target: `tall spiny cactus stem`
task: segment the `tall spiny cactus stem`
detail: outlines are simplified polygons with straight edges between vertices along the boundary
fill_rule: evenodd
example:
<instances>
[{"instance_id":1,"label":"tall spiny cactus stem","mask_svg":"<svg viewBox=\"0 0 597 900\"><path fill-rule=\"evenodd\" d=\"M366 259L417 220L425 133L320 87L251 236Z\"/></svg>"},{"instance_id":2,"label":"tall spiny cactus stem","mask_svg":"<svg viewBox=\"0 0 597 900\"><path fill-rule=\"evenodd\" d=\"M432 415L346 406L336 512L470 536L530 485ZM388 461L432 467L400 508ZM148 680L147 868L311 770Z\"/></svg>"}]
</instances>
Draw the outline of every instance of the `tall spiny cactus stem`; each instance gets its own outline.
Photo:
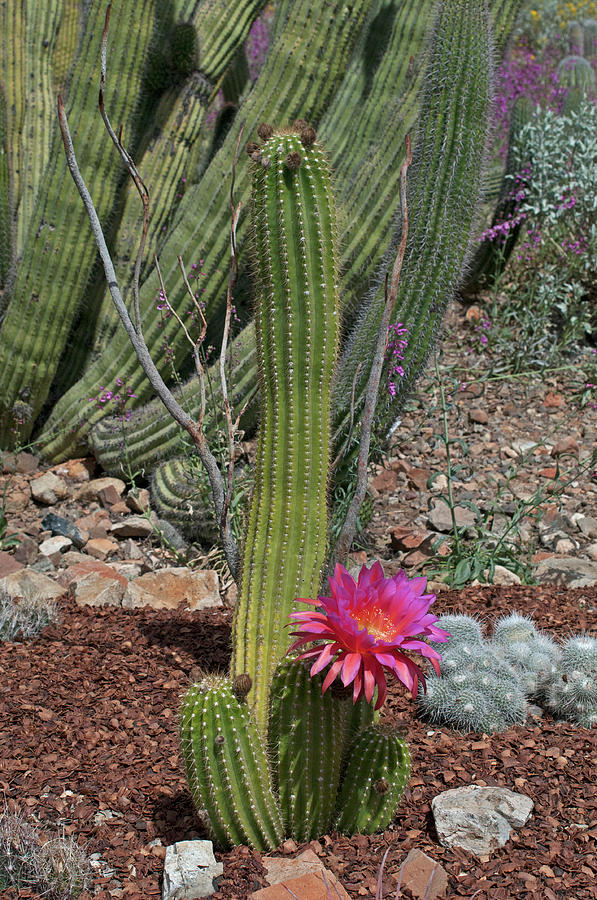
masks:
<instances>
[{"instance_id":1,"label":"tall spiny cactus stem","mask_svg":"<svg viewBox=\"0 0 597 900\"><path fill-rule=\"evenodd\" d=\"M283 660L276 671L271 688L271 708L269 738L273 762L275 788L278 793L285 829L296 841L306 841L319 837L330 827L337 796L347 719L352 707L351 698L337 698L331 690L322 695L322 677L310 677L308 665L293 658Z\"/></svg>"},{"instance_id":2,"label":"tall spiny cactus stem","mask_svg":"<svg viewBox=\"0 0 597 900\"><path fill-rule=\"evenodd\" d=\"M338 281L335 213L328 165L311 129L271 135L262 126L261 133L268 138L260 150L253 153L253 224L257 289L255 319L260 385L261 420L254 489L243 560L242 584L234 621L232 675L248 672L254 682L250 698L259 728L265 733L268 717L269 687L274 670L291 642L285 627L296 598L317 596L326 550L331 388L338 341Z\"/></svg>"},{"instance_id":3,"label":"tall spiny cactus stem","mask_svg":"<svg viewBox=\"0 0 597 900\"><path fill-rule=\"evenodd\" d=\"M271 787L269 768L262 741L239 690L225 678L213 677L190 687L183 701L180 717L180 734L184 766L194 802L199 810L205 810L215 839L222 848L245 843L260 850L272 849L281 842L283 835L281 815Z\"/></svg>"},{"instance_id":4,"label":"tall spiny cactus stem","mask_svg":"<svg viewBox=\"0 0 597 900\"><path fill-rule=\"evenodd\" d=\"M485 3L455 1L440 5L433 32L418 130L414 142L414 159L408 186L409 237L393 320L402 322L408 329L408 341L403 364L405 375L400 379L396 395L378 403L379 427L385 431L391 427L404 400L427 359L440 332L441 322L448 300L459 282L467 257L481 189L491 106L492 61L493 49ZM335 406L340 414L334 422L337 436L349 426L351 386L358 362L370 358L378 335L383 307L383 295L380 289L371 298L356 324L339 363L335 389ZM357 395L361 404L368 373L366 365L357 384ZM384 278L395 253L393 249L382 269Z\"/></svg>"},{"instance_id":5,"label":"tall spiny cactus stem","mask_svg":"<svg viewBox=\"0 0 597 900\"><path fill-rule=\"evenodd\" d=\"M379 725L375 725L358 734L351 747L349 761L344 777L338 804L338 813L335 825L337 830L350 834L357 832L368 834L387 827L395 812L410 775L411 759L407 744L400 735Z\"/></svg>"},{"instance_id":6,"label":"tall spiny cactus stem","mask_svg":"<svg viewBox=\"0 0 597 900\"><path fill-rule=\"evenodd\" d=\"M8 150L6 104L5 94L0 84L0 288L4 288L11 265L13 246L13 237L12 218L10 198L10 176Z\"/></svg>"}]
</instances>

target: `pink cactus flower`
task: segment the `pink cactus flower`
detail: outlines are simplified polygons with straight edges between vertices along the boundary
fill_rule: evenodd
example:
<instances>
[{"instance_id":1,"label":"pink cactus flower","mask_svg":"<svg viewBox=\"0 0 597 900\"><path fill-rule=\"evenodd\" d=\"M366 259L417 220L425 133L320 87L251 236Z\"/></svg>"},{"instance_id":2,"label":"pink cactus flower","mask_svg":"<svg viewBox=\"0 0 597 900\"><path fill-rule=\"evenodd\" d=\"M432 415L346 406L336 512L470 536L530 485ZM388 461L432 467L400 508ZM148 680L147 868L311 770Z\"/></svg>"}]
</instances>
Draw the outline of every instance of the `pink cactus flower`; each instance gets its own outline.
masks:
<instances>
[{"instance_id":1,"label":"pink cactus flower","mask_svg":"<svg viewBox=\"0 0 597 900\"><path fill-rule=\"evenodd\" d=\"M321 688L325 692L339 674L345 687L353 682L353 703L364 696L371 703L376 685L378 690L375 708L380 709L388 693L384 669L391 671L416 696L419 679L425 688L425 679L419 667L406 655L405 650L413 650L428 658L438 674L441 655L422 638L429 638L436 642L448 641L449 633L434 625L438 618L427 611L435 599L435 594L425 594L426 577L408 579L402 570L395 577L385 578L381 563L377 562L370 568L362 567L356 583L341 564L336 565L334 576L329 579L331 596L313 600L300 598L300 602L320 607L322 611L312 610L290 614L290 618L300 623L297 631L291 633L298 638L288 650L293 651L306 644L317 642L317 646L300 654L299 659L316 658L309 673L313 676L332 663Z\"/></svg>"}]
</instances>

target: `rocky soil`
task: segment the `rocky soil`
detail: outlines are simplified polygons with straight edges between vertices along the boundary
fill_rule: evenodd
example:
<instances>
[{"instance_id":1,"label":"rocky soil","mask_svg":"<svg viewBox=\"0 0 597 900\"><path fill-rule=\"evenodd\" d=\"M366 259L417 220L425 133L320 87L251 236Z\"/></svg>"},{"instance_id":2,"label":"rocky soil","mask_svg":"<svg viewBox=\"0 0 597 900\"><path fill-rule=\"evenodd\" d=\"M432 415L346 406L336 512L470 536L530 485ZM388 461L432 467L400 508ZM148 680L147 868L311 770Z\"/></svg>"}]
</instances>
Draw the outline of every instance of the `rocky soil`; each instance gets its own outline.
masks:
<instances>
[{"instance_id":1,"label":"rocky soil","mask_svg":"<svg viewBox=\"0 0 597 900\"><path fill-rule=\"evenodd\" d=\"M3 735L0 745L0 781L8 807L16 805L49 833L61 826L85 845L95 864L93 891L99 899L159 896L165 846L176 841L205 836L193 810L180 763L176 719L182 692L203 670L226 670L235 590L218 553L187 545L182 537L152 514L146 489L103 476L91 458L48 467L31 453L4 454L0 479L6 515L5 535L16 534L20 544L0 551L0 586L16 597L55 598L61 619L32 640L0 643L0 683ZM391 450L372 476L373 518L360 539L363 549L354 554L354 564L380 557L388 575L404 566L410 574L427 572L438 595L434 610L475 613L488 623L513 609L530 615L557 640L582 630L597 633L597 465L593 462L597 435L597 410L578 406L583 374L573 370L522 379L491 378L481 356L464 352L471 333L461 312L453 313L441 366L448 398L447 424L454 472L449 480L438 387L433 378L426 379L404 413ZM414 758L413 777L394 823L383 835L346 837L330 833L309 847L352 897L373 897L381 859L387 849L382 896L394 896L401 866L409 850L421 850L441 865L446 880L437 896L545 900L589 900L595 893L595 733L538 713L504 733L463 735L449 728L431 727L417 718L414 703L395 685L383 715L406 731ZM481 859L440 845L431 814L431 799L446 789L472 784L508 787L533 799L532 818L502 848ZM493 573L494 585L480 586L488 570L462 591L447 591L440 563L455 546L448 507L438 499L451 486L464 542L487 556L508 528L511 563ZM244 898L267 883L261 857L242 848L221 856L225 873L217 896ZM403 882L402 897L424 897L428 878ZM279 853L291 860L307 848L286 841ZM535 583L518 585L521 574Z\"/></svg>"}]
</instances>

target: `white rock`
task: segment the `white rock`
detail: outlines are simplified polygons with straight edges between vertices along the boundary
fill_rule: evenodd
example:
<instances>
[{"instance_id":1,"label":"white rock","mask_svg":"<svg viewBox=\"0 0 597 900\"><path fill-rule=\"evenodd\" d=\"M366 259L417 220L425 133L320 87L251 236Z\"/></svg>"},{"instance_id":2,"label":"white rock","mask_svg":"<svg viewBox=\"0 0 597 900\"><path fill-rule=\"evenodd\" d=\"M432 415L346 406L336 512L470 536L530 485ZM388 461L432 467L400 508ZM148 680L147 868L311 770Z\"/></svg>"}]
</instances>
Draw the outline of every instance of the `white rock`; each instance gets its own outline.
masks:
<instances>
[{"instance_id":1,"label":"white rock","mask_svg":"<svg viewBox=\"0 0 597 900\"><path fill-rule=\"evenodd\" d=\"M493 580L493 584L498 585L519 585L522 583L520 578L516 573L501 565L496 565L494 571Z\"/></svg>"},{"instance_id":2,"label":"white rock","mask_svg":"<svg viewBox=\"0 0 597 900\"><path fill-rule=\"evenodd\" d=\"M38 548L40 553L51 560L54 565L57 564L63 551L72 546L72 540L69 538L61 535L57 535L42 542Z\"/></svg>"},{"instance_id":3,"label":"white rock","mask_svg":"<svg viewBox=\"0 0 597 900\"><path fill-rule=\"evenodd\" d=\"M48 472L31 481L31 493L34 499L38 502L47 505L52 505L64 499L68 496L69 492L67 485L61 478L50 472Z\"/></svg>"},{"instance_id":4,"label":"white rock","mask_svg":"<svg viewBox=\"0 0 597 900\"><path fill-rule=\"evenodd\" d=\"M463 787L443 792L434 798L431 805L437 833L441 844L447 847L460 847L478 856L485 856L506 843L510 836L511 829L522 827L527 821L533 808L533 801L528 797L501 787L485 787L473 785Z\"/></svg>"},{"instance_id":5,"label":"white rock","mask_svg":"<svg viewBox=\"0 0 597 900\"><path fill-rule=\"evenodd\" d=\"M223 873L223 864L216 862L211 841L195 840L197 841L181 841L167 847L164 865L162 900L193 900L211 895L216 891L219 878Z\"/></svg>"},{"instance_id":6,"label":"white rock","mask_svg":"<svg viewBox=\"0 0 597 900\"><path fill-rule=\"evenodd\" d=\"M57 598L65 594L65 589L46 576L30 568L25 568L8 575L0 581L0 589L5 590L11 597L21 597L33 601L43 601Z\"/></svg>"}]
</instances>

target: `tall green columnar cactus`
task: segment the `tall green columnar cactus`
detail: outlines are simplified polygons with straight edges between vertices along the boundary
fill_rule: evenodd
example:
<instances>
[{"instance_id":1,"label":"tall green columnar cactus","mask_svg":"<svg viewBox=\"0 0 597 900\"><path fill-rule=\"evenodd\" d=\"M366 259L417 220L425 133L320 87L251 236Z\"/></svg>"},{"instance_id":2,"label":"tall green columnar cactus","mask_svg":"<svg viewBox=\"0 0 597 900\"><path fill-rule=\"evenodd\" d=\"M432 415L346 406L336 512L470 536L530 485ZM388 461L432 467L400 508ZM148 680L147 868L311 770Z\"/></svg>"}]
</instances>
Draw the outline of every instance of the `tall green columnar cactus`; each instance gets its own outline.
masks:
<instances>
[{"instance_id":1,"label":"tall green columnar cactus","mask_svg":"<svg viewBox=\"0 0 597 900\"><path fill-rule=\"evenodd\" d=\"M10 178L7 133L6 101L4 93L0 84L0 288L4 288L11 266L13 251L13 235L10 190Z\"/></svg>"},{"instance_id":2,"label":"tall green columnar cactus","mask_svg":"<svg viewBox=\"0 0 597 900\"><path fill-rule=\"evenodd\" d=\"M273 793L264 745L244 701L243 691L238 689L239 681L232 684L222 677L212 677L192 686L185 696L180 715L180 734L184 766L195 805L206 812L210 829L221 847L227 848L236 844L247 844L262 850L275 848L283 837L281 814Z\"/></svg>"},{"instance_id":3,"label":"tall green columnar cactus","mask_svg":"<svg viewBox=\"0 0 597 900\"><path fill-rule=\"evenodd\" d=\"M335 187L342 208L350 210L350 216L341 213L342 232L341 297L343 319L349 319L357 313L384 249L388 247L398 202L398 180L404 136L410 130L416 136L415 121L424 83L429 80L425 59L422 30L428 21L433 4L425 0L421 4L402 3L393 19L384 55L375 71L367 92L362 60L367 51L367 28L361 37L342 85L322 121L319 131L330 151ZM176 427L157 402L136 413L122 428L115 429L112 420L97 425L93 432L92 445L95 454L107 470L119 471L123 435L131 459L148 468L182 450ZM240 361L243 381L254 361L251 357L254 338L250 324L239 339L243 348L233 348L234 357ZM519 7L519 1L492 4L492 21L504 10L511 12ZM187 394L196 415L199 392L196 381L190 380ZM442 64L440 57L429 62L435 69ZM406 64L414 52L417 62L411 67ZM431 49L439 55L442 49L435 43ZM205 420L208 430L213 427L213 419ZM347 396L339 396L339 403L344 404ZM360 115L353 115L356 101ZM250 391L255 375L247 381ZM399 108L395 107L397 94L400 98ZM504 41L509 32L501 30ZM250 428L252 420L242 426ZM167 473L164 479L173 481ZM234 373L231 382L237 381Z\"/></svg>"},{"instance_id":4,"label":"tall green columnar cactus","mask_svg":"<svg viewBox=\"0 0 597 900\"><path fill-rule=\"evenodd\" d=\"M403 361L404 377L398 379L394 397L387 391L378 404L380 436L384 436L398 414L401 403L410 391L437 339L446 305L459 282L468 255L481 189L491 106L493 48L485 3L456 1L440 5L432 37L432 47L415 144L415 156L408 184L408 204L410 212L409 237L393 319L406 325L408 342ZM351 387L359 361L371 358L384 306L383 291L378 288L360 315L340 360L334 398L336 437L340 442L348 429ZM357 386L360 404L368 371L364 371ZM391 256L382 264L380 276L391 268Z\"/></svg>"},{"instance_id":5,"label":"tall green columnar cactus","mask_svg":"<svg viewBox=\"0 0 597 900\"><path fill-rule=\"evenodd\" d=\"M242 116L248 133L264 119L292 120L302 114L317 123L338 89L359 33L373 0L354 0L350 9L343 3L331 3L327 0L283 0L277 9L274 39L260 75L245 99ZM175 225L167 234L164 242L158 249L169 301L174 308L185 308L188 302L177 260L179 253L188 265L195 260L200 247L206 273L203 299L210 322L215 312L221 316L221 298L226 295L229 247L229 198L222 185L229 182L231 161L241 125L237 117L220 150L204 173L200 183L187 191L181 201ZM47 424L42 445L43 452L52 458L65 457L102 415L101 411L89 409L88 400L101 384L113 383L117 377L130 381L133 392L146 399L150 394L149 384L139 369L135 356L123 331L119 330L107 348L97 347L99 359L88 368L83 378L57 404ZM161 326L160 312L155 308L157 284L155 272L148 270L140 294L146 341L156 363L164 371L170 371L170 363L164 359L163 344L167 341L176 362L189 362L188 344L173 316ZM249 192L249 160L238 159L235 193L239 200L246 200ZM245 229L242 216L236 233L240 247Z\"/></svg>"},{"instance_id":6,"label":"tall green columnar cactus","mask_svg":"<svg viewBox=\"0 0 597 900\"><path fill-rule=\"evenodd\" d=\"M276 666L290 644L285 627L296 597L317 595L326 552L330 409L333 371L336 360L338 337L338 267L335 213L328 166L311 129L270 135L269 125L259 127L266 144L253 152L253 223L256 285L255 324L260 382L260 428L254 490L245 545L241 588L233 626L232 676L248 673L254 686L249 697L260 729L266 731L270 682Z\"/></svg>"},{"instance_id":7,"label":"tall green columnar cactus","mask_svg":"<svg viewBox=\"0 0 597 900\"><path fill-rule=\"evenodd\" d=\"M95 248L89 239L86 214L67 169L57 124L52 128L51 164L45 169L43 190L39 190L23 243L21 257L0 332L0 444L6 446L13 437L13 406L26 389L32 411L30 422L23 424L22 436L28 435L47 395L67 337L72 315L82 298L81 279L85 283L96 256ZM104 4L94 4L91 10L75 77L70 85L68 99L69 116L76 126L76 139L85 147L88 178L102 218L108 217L117 201L117 189L124 176L114 164L114 150L109 140L99 134L97 105L98 63L105 13ZM142 70L150 46L155 18L155 0L141 0L137 3L115 7L112 48L113 79L106 92L106 101L116 122L123 122L129 135L139 127L138 117ZM22 184L21 195L25 196L26 184Z\"/></svg>"},{"instance_id":8,"label":"tall green columnar cactus","mask_svg":"<svg viewBox=\"0 0 597 900\"><path fill-rule=\"evenodd\" d=\"M30 421L20 428L20 438L30 435L37 415L48 396L56 371L76 369L77 362L71 366L67 347L72 327L75 344L81 340L76 314L87 295L86 290L95 257L95 249L86 236L85 215L65 169L62 145L55 118L55 100L52 96L52 126L45 129L51 148L43 189L37 192L36 204L24 238L23 250L1 335L0 360L0 442L6 445L12 438L14 401L26 390L32 410ZM126 146L143 169L137 151L148 131L154 127L155 97L145 90L156 44L166 40L166 12L171 10L184 21L200 17L201 5L189 0L181 0L166 7L149 0L113 7L109 46L108 79L105 102L114 123L123 123ZM106 7L98 3L91 7L68 91L67 109L76 129L75 139L87 147L85 173L102 219L113 235L122 209L122 183L125 177L115 160L113 147L102 126L97 107L100 44ZM222 74L227 52L231 57L262 5L262 0L242 0L226 18L226 28L209 16L212 31L201 29L199 36L211 50L206 55L204 76L208 83ZM175 197L180 166L180 153L177 159L167 161L173 183L163 188L158 180L155 197L157 206ZM30 0L32 9L45 6ZM97 315L97 303L93 303L92 315ZM222 8L223 0L209 6ZM49 67L53 53L46 53ZM176 102L179 113L186 110Z\"/></svg>"}]
</instances>

